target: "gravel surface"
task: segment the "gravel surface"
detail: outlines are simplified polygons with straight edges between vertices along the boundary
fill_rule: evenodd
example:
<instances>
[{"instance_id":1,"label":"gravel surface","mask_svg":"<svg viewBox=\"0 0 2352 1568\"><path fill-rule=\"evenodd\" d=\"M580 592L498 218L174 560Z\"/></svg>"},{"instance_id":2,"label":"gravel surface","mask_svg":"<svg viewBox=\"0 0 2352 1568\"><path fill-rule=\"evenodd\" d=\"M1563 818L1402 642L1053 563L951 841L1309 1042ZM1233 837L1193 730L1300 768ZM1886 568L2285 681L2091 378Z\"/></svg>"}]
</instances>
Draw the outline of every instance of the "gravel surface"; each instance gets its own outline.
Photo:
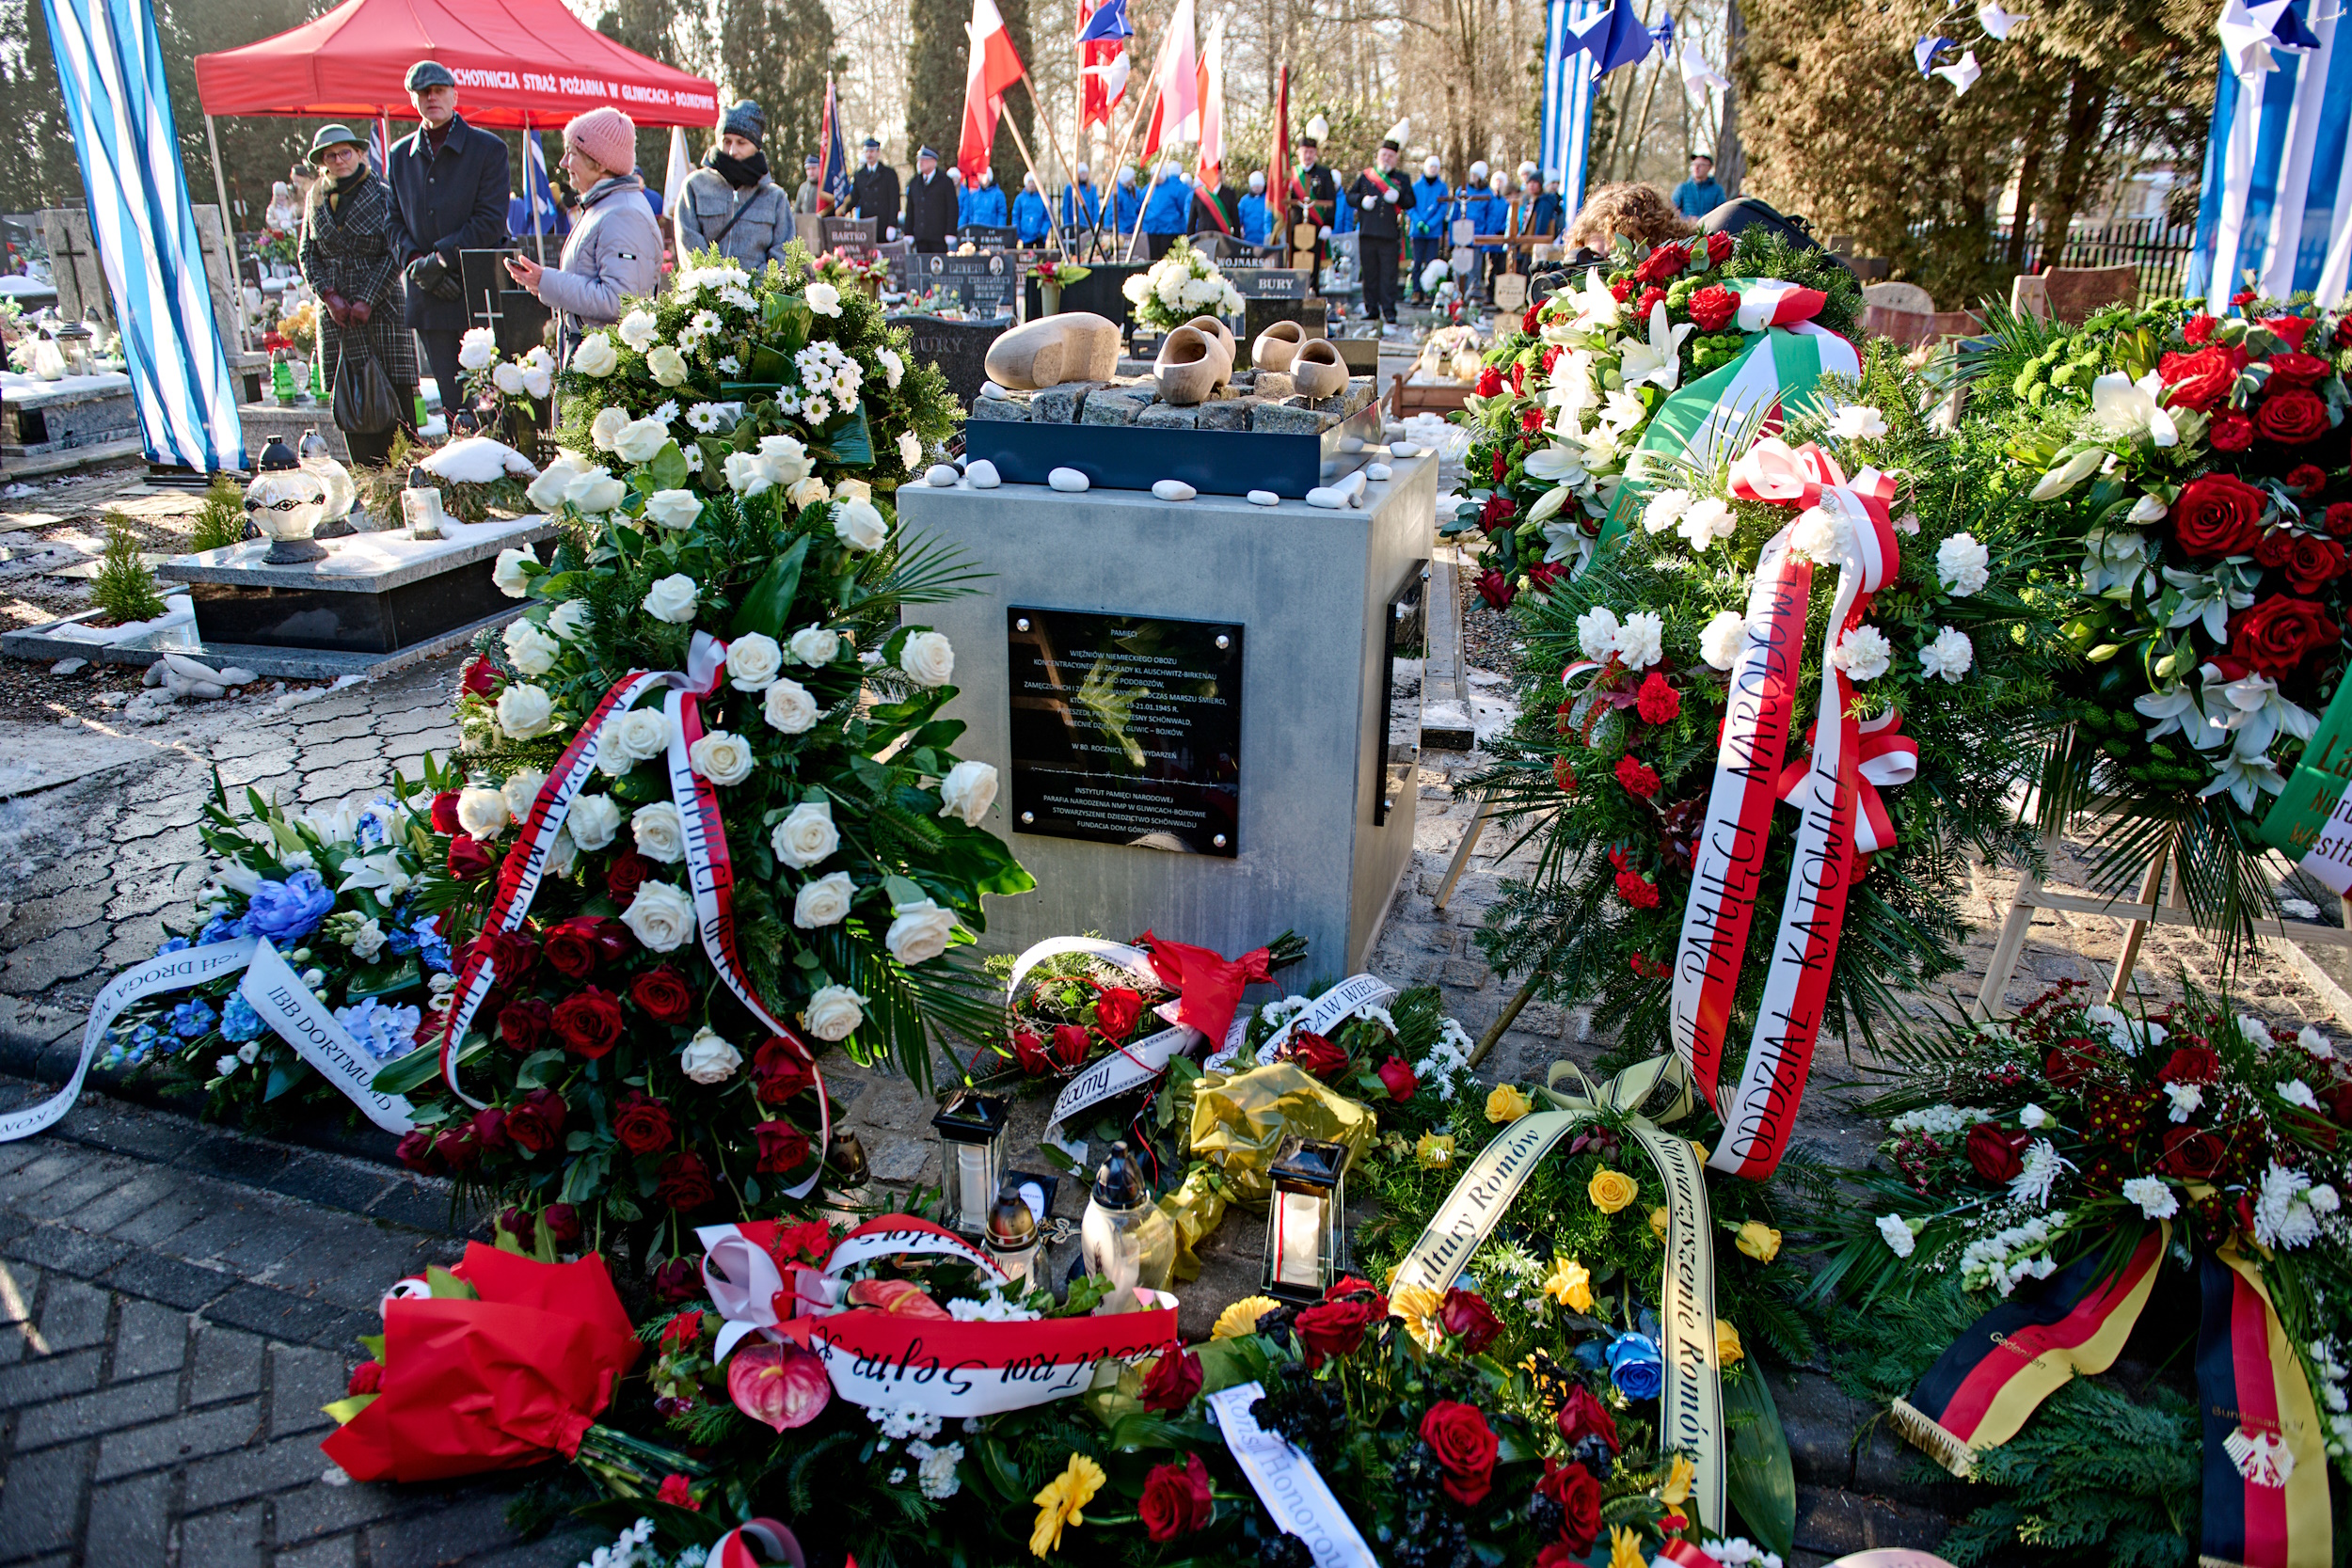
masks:
<instances>
[{"instance_id":1,"label":"gravel surface","mask_svg":"<svg viewBox=\"0 0 2352 1568\"><path fill-rule=\"evenodd\" d=\"M1462 635L1465 664L1508 676L1516 673L1524 645L1522 634L1508 613L1492 609L1475 591L1475 568L1457 573L1462 599Z\"/></svg>"}]
</instances>

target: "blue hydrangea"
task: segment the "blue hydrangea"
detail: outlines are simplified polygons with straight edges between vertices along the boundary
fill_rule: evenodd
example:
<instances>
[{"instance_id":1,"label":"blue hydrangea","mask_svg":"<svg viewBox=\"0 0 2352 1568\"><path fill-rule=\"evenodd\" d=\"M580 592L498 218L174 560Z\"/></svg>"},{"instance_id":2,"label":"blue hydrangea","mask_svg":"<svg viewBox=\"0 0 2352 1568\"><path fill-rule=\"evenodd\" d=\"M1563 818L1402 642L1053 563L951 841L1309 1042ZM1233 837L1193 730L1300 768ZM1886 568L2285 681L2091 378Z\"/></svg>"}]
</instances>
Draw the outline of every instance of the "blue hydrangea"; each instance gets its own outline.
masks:
<instances>
[{"instance_id":1,"label":"blue hydrangea","mask_svg":"<svg viewBox=\"0 0 2352 1568\"><path fill-rule=\"evenodd\" d=\"M196 1040L212 1032L220 1017L210 1004L199 998L183 1002L173 1008L169 1016L171 1031L182 1039Z\"/></svg>"},{"instance_id":2,"label":"blue hydrangea","mask_svg":"<svg viewBox=\"0 0 2352 1568\"><path fill-rule=\"evenodd\" d=\"M420 1009L412 1006L388 1006L371 996L356 1006L336 1009L335 1017L351 1035L356 1042L379 1061L414 1050L414 1035L423 1019Z\"/></svg>"},{"instance_id":3,"label":"blue hydrangea","mask_svg":"<svg viewBox=\"0 0 2352 1568\"><path fill-rule=\"evenodd\" d=\"M450 948L446 941L433 927L438 916L425 915L419 918L408 927L414 934L423 966L430 973L447 972L452 968Z\"/></svg>"},{"instance_id":4,"label":"blue hydrangea","mask_svg":"<svg viewBox=\"0 0 2352 1568\"><path fill-rule=\"evenodd\" d=\"M262 879L252 895L242 927L281 947L295 943L310 935L334 908L335 897L315 870L303 870L281 882Z\"/></svg>"},{"instance_id":5,"label":"blue hydrangea","mask_svg":"<svg viewBox=\"0 0 2352 1568\"><path fill-rule=\"evenodd\" d=\"M197 940L200 944L209 944L230 941L246 933L243 921L231 922L224 915L215 914L199 931Z\"/></svg>"},{"instance_id":6,"label":"blue hydrangea","mask_svg":"<svg viewBox=\"0 0 2352 1568\"><path fill-rule=\"evenodd\" d=\"M188 938L183 937L174 937L166 941L158 949L158 956L169 954L184 950L192 945Z\"/></svg>"},{"instance_id":7,"label":"blue hydrangea","mask_svg":"<svg viewBox=\"0 0 2352 1568\"><path fill-rule=\"evenodd\" d=\"M225 1004L220 1030L226 1039L239 1043L258 1038L266 1032L267 1025L240 992L232 992Z\"/></svg>"}]
</instances>

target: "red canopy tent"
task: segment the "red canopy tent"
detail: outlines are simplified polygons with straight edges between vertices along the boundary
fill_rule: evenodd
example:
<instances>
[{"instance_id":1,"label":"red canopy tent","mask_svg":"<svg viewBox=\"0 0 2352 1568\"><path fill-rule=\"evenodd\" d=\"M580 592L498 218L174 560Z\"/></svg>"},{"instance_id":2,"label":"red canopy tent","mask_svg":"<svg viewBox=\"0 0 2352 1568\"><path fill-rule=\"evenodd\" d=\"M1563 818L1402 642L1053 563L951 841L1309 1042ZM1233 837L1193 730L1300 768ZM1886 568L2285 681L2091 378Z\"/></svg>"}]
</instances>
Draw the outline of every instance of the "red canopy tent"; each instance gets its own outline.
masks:
<instances>
[{"instance_id":1,"label":"red canopy tent","mask_svg":"<svg viewBox=\"0 0 2352 1568\"><path fill-rule=\"evenodd\" d=\"M429 57L449 68L458 82L460 112L471 125L498 129L547 128L601 104L619 107L641 127L714 126L718 114L717 88L705 79L634 53L583 24L561 0L346 0L345 4L301 26L240 48L198 55L193 63L204 113L341 119L417 118L402 83L411 64Z\"/></svg>"}]
</instances>

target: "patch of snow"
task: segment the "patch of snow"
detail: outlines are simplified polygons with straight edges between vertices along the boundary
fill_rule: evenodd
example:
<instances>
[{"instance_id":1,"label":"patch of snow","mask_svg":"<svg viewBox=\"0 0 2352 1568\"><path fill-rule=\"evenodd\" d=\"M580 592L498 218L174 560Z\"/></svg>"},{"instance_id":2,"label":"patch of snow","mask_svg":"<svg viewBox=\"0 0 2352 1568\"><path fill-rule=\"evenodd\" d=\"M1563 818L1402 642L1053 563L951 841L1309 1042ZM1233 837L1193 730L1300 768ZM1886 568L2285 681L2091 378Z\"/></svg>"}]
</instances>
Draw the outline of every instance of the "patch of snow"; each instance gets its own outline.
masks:
<instances>
[{"instance_id":1,"label":"patch of snow","mask_svg":"<svg viewBox=\"0 0 2352 1568\"><path fill-rule=\"evenodd\" d=\"M428 472L455 483L489 483L509 476L523 479L537 478L538 468L515 449L488 437L475 436L451 442L418 465Z\"/></svg>"}]
</instances>

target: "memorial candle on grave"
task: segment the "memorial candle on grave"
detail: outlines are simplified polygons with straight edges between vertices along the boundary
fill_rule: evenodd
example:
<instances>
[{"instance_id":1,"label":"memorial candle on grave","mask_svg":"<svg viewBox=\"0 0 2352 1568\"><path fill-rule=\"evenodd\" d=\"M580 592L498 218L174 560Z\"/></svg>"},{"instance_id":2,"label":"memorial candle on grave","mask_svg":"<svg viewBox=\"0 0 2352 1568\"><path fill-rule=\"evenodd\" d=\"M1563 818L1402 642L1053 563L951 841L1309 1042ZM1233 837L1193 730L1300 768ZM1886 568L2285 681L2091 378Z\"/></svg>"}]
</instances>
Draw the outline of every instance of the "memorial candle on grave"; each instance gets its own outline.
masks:
<instances>
[{"instance_id":1,"label":"memorial candle on grave","mask_svg":"<svg viewBox=\"0 0 2352 1568\"><path fill-rule=\"evenodd\" d=\"M1348 1156L1345 1145L1295 1136L1283 1143L1267 1173L1273 1188L1266 1245L1264 1292L1279 1300L1306 1305L1321 1300L1337 1275L1343 1174Z\"/></svg>"},{"instance_id":2,"label":"memorial candle on grave","mask_svg":"<svg viewBox=\"0 0 2352 1568\"><path fill-rule=\"evenodd\" d=\"M951 1096L931 1122L941 1140L942 1180L947 1227L963 1233L983 1236L997 1192L1003 1168L1002 1146L1009 1117L1006 1100L963 1088Z\"/></svg>"}]
</instances>

